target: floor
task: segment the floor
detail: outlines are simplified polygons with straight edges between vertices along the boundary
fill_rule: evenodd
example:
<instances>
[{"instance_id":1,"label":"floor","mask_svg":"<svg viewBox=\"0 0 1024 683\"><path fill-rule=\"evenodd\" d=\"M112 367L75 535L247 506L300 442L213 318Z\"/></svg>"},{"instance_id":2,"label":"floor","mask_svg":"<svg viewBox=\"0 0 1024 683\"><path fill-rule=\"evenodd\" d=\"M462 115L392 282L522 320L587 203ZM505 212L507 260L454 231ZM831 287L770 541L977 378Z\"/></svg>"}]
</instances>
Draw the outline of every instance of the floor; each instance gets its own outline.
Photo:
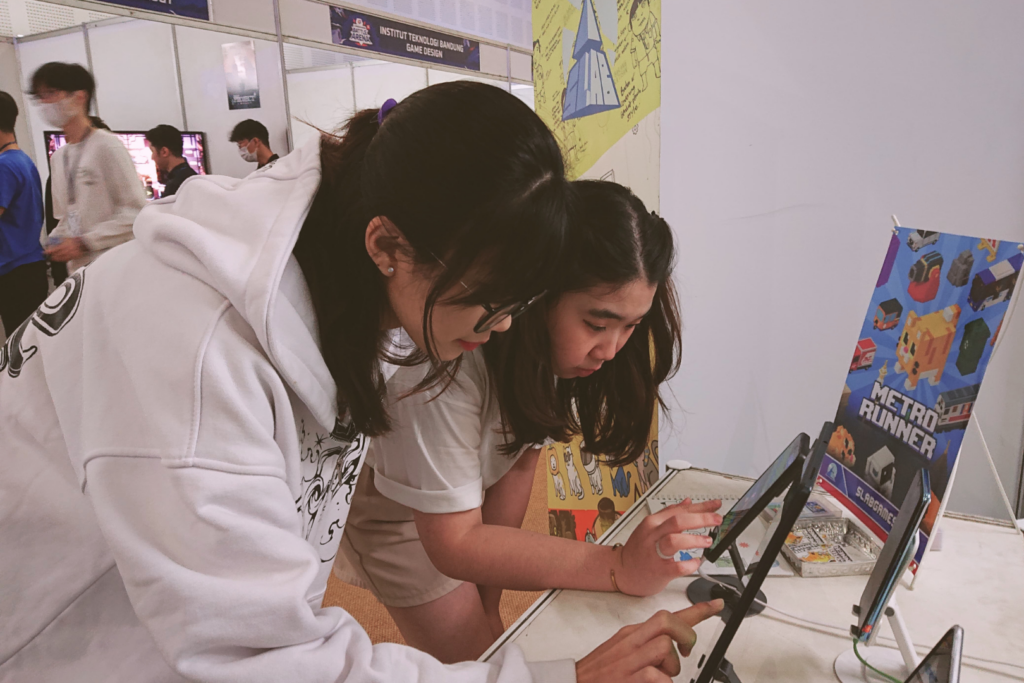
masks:
<instances>
[{"instance_id":1,"label":"floor","mask_svg":"<svg viewBox=\"0 0 1024 683\"><path fill-rule=\"evenodd\" d=\"M393 643L404 643L400 632L383 605L368 591L338 581L332 576L329 580L324 600L324 606L339 606L351 613L367 632L374 643L388 642ZM543 534L548 534L545 459L539 458L534 480L533 489L523 528ZM501 614L506 627L512 624L543 592L504 591L501 604Z\"/></svg>"}]
</instances>

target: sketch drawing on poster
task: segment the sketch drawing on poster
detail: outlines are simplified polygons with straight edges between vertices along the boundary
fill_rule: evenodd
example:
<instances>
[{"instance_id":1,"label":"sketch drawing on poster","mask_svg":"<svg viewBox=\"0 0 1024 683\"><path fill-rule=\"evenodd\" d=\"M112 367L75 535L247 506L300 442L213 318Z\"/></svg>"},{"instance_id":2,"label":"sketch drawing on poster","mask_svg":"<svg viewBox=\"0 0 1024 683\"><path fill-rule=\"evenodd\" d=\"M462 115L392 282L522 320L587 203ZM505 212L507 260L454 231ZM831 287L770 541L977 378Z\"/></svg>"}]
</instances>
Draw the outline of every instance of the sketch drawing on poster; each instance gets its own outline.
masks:
<instances>
[{"instance_id":1,"label":"sketch drawing on poster","mask_svg":"<svg viewBox=\"0 0 1024 683\"><path fill-rule=\"evenodd\" d=\"M640 90L646 90L653 82L655 78L660 82L661 74L660 62L661 40L661 32L659 16L655 11L650 0L633 0L630 6L628 19L630 30L637 40L630 48L630 55L635 69L640 78Z\"/></svg>"},{"instance_id":2,"label":"sketch drawing on poster","mask_svg":"<svg viewBox=\"0 0 1024 683\"><path fill-rule=\"evenodd\" d=\"M998 347L988 342L1010 311L1024 258L1024 245L897 226L862 325L834 423L835 427L818 478L820 484L884 541L899 510L898 506L918 469L928 468L933 495L920 530L921 539L911 569L916 573L948 496L968 423L978 418L973 411L990 359ZM860 372L874 366L877 372Z\"/></svg>"}]
</instances>

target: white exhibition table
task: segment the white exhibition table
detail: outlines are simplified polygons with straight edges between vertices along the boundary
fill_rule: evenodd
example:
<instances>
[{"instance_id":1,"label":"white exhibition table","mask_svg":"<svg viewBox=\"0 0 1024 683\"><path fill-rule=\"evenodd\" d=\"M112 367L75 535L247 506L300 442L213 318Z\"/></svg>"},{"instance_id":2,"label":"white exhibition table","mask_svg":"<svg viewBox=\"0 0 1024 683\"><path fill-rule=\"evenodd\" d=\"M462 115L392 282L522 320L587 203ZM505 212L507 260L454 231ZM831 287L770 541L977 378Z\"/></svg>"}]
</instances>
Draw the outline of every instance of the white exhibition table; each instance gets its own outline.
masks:
<instances>
[{"instance_id":1,"label":"white exhibition table","mask_svg":"<svg viewBox=\"0 0 1024 683\"><path fill-rule=\"evenodd\" d=\"M962 682L1024 680L1024 541L1011 526L947 516L942 521L943 547L924 558L913 591L903 581L895 596L919 654L925 654L954 623L965 628ZM838 627L833 630L802 624L768 611L744 621L727 654L743 683L774 681L836 681L832 666L837 656L852 646L848 628L855 623L850 609L860 598L867 576L812 578L768 576L763 587L769 604L798 616ZM548 591L481 658L485 660L507 643L518 643L530 660L568 658L580 659L625 625L641 622L660 609L679 610L690 605L685 590L692 577L675 580L661 594L643 599L618 594L563 590ZM694 469L670 472L648 495L741 495L751 483L749 479ZM650 511L642 498L601 538L601 544L622 543ZM887 623L877 645L895 648ZM1012 667L978 661L971 656L1016 664Z\"/></svg>"}]
</instances>

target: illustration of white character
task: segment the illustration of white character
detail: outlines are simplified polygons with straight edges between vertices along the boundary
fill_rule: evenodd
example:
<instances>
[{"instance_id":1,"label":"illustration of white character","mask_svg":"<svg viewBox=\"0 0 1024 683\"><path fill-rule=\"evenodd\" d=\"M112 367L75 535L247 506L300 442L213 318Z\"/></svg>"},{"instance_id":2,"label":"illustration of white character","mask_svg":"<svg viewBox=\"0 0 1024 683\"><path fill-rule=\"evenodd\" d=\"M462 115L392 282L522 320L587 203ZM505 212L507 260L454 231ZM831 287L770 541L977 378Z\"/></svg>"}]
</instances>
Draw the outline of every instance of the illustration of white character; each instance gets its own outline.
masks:
<instances>
[{"instance_id":1,"label":"illustration of white character","mask_svg":"<svg viewBox=\"0 0 1024 683\"><path fill-rule=\"evenodd\" d=\"M561 500L566 500L566 495L565 490L564 481L559 471L555 448L551 447L549 450L549 467L553 480L556 493Z\"/></svg>"},{"instance_id":2,"label":"illustration of white character","mask_svg":"<svg viewBox=\"0 0 1024 683\"><path fill-rule=\"evenodd\" d=\"M894 482L896 473L894 456L888 448L883 446L880 450L868 458L866 464L866 474L869 481L887 498L892 498Z\"/></svg>"},{"instance_id":3,"label":"illustration of white character","mask_svg":"<svg viewBox=\"0 0 1024 683\"><path fill-rule=\"evenodd\" d=\"M649 447L645 449L641 460L635 463L641 488L644 492L657 482L658 476L658 471L657 456L652 457L652 448ZM657 441L652 441L653 448L657 449Z\"/></svg>"},{"instance_id":4,"label":"illustration of white character","mask_svg":"<svg viewBox=\"0 0 1024 683\"><path fill-rule=\"evenodd\" d=\"M636 41L630 49L632 62L641 79L641 90L646 90L649 85L648 71L653 70L655 79L661 79L660 59L661 39L660 22L651 7L650 0L633 0L629 13L629 24Z\"/></svg>"},{"instance_id":5,"label":"illustration of white character","mask_svg":"<svg viewBox=\"0 0 1024 683\"><path fill-rule=\"evenodd\" d=\"M593 495L603 495L602 473L599 466L599 463L592 453L589 452L585 449L581 448L581 459L584 468L588 475L591 490Z\"/></svg>"},{"instance_id":6,"label":"illustration of white character","mask_svg":"<svg viewBox=\"0 0 1024 683\"><path fill-rule=\"evenodd\" d=\"M570 446L566 445L563 455L565 462L568 480L569 480L570 493L581 500L585 497L581 481L573 461L573 454Z\"/></svg>"}]
</instances>

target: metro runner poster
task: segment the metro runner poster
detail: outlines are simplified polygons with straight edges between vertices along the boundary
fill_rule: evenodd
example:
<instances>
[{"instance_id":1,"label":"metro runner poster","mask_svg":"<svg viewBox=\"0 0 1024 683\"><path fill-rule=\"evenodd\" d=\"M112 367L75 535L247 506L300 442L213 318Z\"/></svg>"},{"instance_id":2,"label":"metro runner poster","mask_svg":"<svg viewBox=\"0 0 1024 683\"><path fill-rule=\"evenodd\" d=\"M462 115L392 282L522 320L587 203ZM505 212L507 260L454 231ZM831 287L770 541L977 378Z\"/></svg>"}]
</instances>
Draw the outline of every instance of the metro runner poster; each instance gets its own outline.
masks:
<instances>
[{"instance_id":1,"label":"metro runner poster","mask_svg":"<svg viewBox=\"0 0 1024 683\"><path fill-rule=\"evenodd\" d=\"M901 227L895 230L851 358L849 370L818 482L883 540L888 535L917 468L929 468L933 499L920 529L920 543L911 568L916 572L948 487L972 411L1014 291L1024 259L1018 244Z\"/></svg>"}]
</instances>

